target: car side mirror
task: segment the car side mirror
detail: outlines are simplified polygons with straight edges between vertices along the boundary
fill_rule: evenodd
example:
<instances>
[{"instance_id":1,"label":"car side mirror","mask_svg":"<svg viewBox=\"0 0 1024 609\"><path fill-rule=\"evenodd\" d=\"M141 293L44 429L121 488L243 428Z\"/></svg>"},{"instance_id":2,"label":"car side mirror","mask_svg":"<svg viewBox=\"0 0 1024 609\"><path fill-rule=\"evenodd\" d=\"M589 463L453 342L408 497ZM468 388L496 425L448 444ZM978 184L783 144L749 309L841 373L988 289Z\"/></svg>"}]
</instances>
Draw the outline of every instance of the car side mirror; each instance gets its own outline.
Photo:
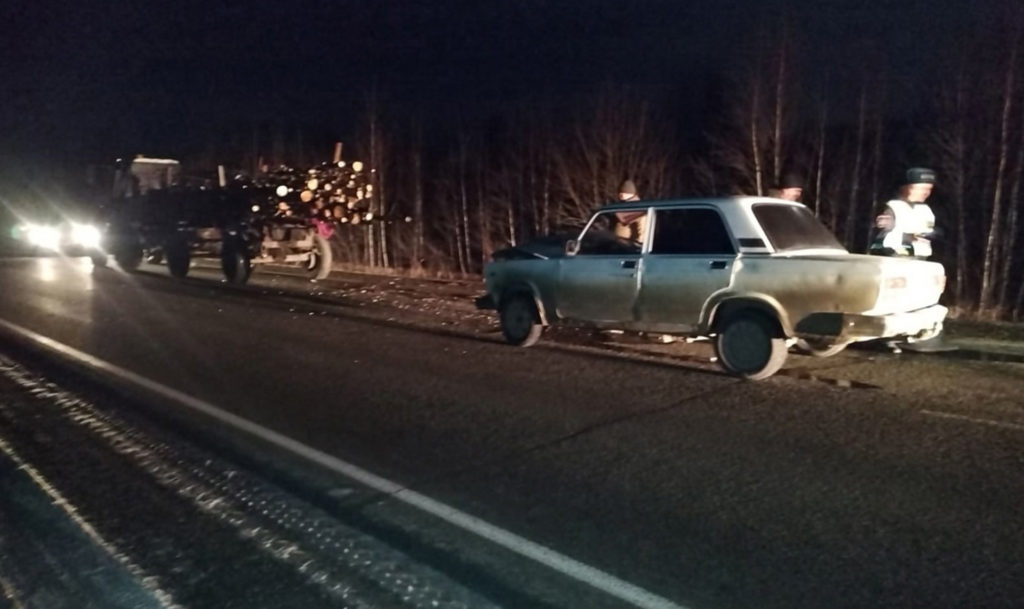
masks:
<instances>
[{"instance_id":1,"label":"car side mirror","mask_svg":"<svg viewBox=\"0 0 1024 609\"><path fill-rule=\"evenodd\" d=\"M580 242L575 239L570 239L565 244L565 254L570 257L577 255L580 249Z\"/></svg>"}]
</instances>

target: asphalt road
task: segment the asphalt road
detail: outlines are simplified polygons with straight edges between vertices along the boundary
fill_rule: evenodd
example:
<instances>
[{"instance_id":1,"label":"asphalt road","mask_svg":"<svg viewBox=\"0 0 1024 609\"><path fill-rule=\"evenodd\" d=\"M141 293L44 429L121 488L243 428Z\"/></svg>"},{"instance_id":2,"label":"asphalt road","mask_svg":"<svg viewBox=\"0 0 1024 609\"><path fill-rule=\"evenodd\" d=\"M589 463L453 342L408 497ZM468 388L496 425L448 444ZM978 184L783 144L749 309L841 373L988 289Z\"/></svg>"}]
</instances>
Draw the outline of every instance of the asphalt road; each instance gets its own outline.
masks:
<instances>
[{"instance_id":1,"label":"asphalt road","mask_svg":"<svg viewBox=\"0 0 1024 609\"><path fill-rule=\"evenodd\" d=\"M793 357L789 367L820 367L875 388L845 388L789 375L758 383L739 382L706 366L669 365L559 348L514 349L486 335L460 336L369 319L360 307L302 296L298 281L291 295L225 287L214 279L178 282L157 274L91 270L87 261L0 260L0 317L201 399L418 491L686 607L1020 607L1024 602L1024 527L1019 506L1024 495L1024 366L921 357L899 358L853 352L824 363ZM560 581L493 561L492 568L524 592L510 603L528 605L535 594L550 606L591 606L591 601L553 600ZM477 565L501 554L482 540L437 528L435 544Z\"/></svg>"}]
</instances>

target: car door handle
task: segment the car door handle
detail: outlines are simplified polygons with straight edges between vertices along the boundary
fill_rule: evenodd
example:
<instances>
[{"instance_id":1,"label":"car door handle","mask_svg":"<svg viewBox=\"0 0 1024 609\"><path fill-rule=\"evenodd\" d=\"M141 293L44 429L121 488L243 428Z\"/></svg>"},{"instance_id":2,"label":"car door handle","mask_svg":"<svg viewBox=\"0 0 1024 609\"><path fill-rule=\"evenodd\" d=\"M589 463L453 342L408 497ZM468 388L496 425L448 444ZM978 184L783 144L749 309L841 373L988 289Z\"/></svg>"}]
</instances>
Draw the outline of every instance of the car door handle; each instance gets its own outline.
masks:
<instances>
[{"instance_id":1,"label":"car door handle","mask_svg":"<svg viewBox=\"0 0 1024 609\"><path fill-rule=\"evenodd\" d=\"M709 265L710 269L726 269L728 265L726 261L710 261Z\"/></svg>"},{"instance_id":2,"label":"car door handle","mask_svg":"<svg viewBox=\"0 0 1024 609\"><path fill-rule=\"evenodd\" d=\"M623 260L621 263L621 267L624 269L635 269L637 266L637 260Z\"/></svg>"}]
</instances>

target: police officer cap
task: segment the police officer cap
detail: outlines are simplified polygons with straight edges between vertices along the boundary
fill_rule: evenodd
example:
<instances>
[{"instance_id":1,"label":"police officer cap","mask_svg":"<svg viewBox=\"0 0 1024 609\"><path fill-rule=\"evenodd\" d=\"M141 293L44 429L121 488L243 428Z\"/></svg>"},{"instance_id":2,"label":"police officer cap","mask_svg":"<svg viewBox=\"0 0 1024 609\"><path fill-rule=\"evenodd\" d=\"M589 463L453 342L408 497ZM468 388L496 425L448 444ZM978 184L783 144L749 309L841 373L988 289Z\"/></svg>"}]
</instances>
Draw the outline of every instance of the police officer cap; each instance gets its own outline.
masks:
<instances>
[{"instance_id":1,"label":"police officer cap","mask_svg":"<svg viewBox=\"0 0 1024 609\"><path fill-rule=\"evenodd\" d=\"M934 184L936 180L936 174L934 170L928 168L916 167L908 170L906 174L906 184Z\"/></svg>"},{"instance_id":2,"label":"police officer cap","mask_svg":"<svg viewBox=\"0 0 1024 609\"><path fill-rule=\"evenodd\" d=\"M625 179L621 184L619 188L619 193L633 195L637 195L637 189L635 183L629 179Z\"/></svg>"}]
</instances>

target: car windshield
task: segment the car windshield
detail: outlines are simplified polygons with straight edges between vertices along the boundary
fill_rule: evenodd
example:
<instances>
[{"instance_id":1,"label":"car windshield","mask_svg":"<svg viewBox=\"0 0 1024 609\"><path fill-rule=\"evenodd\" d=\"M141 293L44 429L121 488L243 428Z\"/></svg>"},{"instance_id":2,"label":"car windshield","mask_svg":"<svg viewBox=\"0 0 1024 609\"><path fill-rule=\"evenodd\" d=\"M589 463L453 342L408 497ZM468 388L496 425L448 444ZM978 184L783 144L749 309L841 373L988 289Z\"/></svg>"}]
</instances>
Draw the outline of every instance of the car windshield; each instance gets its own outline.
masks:
<instances>
[{"instance_id":1,"label":"car windshield","mask_svg":"<svg viewBox=\"0 0 1024 609\"><path fill-rule=\"evenodd\" d=\"M762 227L775 251L779 252L809 249L830 249L845 250L836 238L806 207L793 205L767 204L755 204L753 208L753 213Z\"/></svg>"}]
</instances>

